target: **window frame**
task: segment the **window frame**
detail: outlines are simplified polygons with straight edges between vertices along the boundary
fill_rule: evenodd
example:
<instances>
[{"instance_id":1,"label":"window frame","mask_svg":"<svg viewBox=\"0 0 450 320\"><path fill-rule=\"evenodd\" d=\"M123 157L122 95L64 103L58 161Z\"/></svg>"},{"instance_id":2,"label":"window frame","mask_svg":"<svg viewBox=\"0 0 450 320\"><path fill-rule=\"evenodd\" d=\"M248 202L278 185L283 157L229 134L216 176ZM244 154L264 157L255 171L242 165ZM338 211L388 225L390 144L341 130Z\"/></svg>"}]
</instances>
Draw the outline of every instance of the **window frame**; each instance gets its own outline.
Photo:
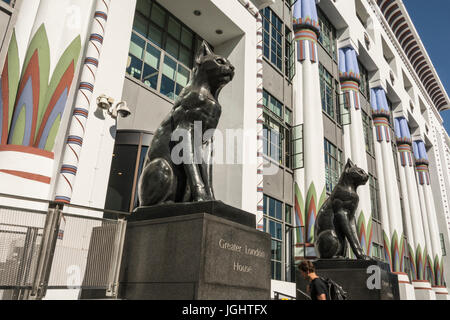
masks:
<instances>
[{"instance_id":1,"label":"window frame","mask_svg":"<svg viewBox=\"0 0 450 320\"><path fill-rule=\"evenodd\" d=\"M344 169L343 156L343 151L336 146L324 137L325 163L325 185L327 194L331 194L334 189L338 183L341 175L342 175ZM334 149L334 156L330 151ZM334 177L330 181L330 176ZM328 145L331 148L327 148ZM334 165L335 168L333 168L333 163Z\"/></svg>"},{"instance_id":2,"label":"window frame","mask_svg":"<svg viewBox=\"0 0 450 320\"><path fill-rule=\"evenodd\" d=\"M330 56L334 61L338 61L337 37L337 33L336 29L324 12L319 8L317 8L318 17L320 29L320 34L318 38L318 42L322 47ZM327 39L328 43L325 42L325 39Z\"/></svg>"},{"instance_id":3,"label":"window frame","mask_svg":"<svg viewBox=\"0 0 450 320\"><path fill-rule=\"evenodd\" d=\"M294 219L293 214L293 207L271 196L264 194L263 202L264 210L263 219L264 231L271 235L271 250L272 252L274 243L281 244L280 252L281 256L281 260L273 259L273 254L271 251L271 273L272 280L284 281L293 280L292 273L287 266L291 266L294 257L292 251L293 239L290 230L294 229L293 224ZM271 215L270 212L270 199L277 205L280 205L281 215L281 219ZM270 226L271 222L281 227L279 230L281 237L281 239L271 233ZM273 267L274 263L280 265L280 277L276 277L276 273ZM291 222L287 221L286 217L287 209L290 208ZM287 238L289 234L289 240Z\"/></svg>"}]
</instances>

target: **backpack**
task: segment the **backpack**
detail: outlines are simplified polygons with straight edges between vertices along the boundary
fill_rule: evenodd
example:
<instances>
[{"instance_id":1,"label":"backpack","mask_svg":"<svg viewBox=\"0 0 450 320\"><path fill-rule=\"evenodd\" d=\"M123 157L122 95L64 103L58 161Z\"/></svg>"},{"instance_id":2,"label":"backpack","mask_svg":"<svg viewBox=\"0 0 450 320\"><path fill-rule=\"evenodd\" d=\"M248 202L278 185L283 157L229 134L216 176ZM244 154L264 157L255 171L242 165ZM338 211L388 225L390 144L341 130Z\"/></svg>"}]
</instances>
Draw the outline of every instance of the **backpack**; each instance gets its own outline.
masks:
<instances>
[{"instance_id":1,"label":"backpack","mask_svg":"<svg viewBox=\"0 0 450 320\"><path fill-rule=\"evenodd\" d=\"M330 300L348 300L348 293L338 284L332 280L328 278L324 278L320 277L321 280L324 281L327 286L328 290L328 296Z\"/></svg>"}]
</instances>

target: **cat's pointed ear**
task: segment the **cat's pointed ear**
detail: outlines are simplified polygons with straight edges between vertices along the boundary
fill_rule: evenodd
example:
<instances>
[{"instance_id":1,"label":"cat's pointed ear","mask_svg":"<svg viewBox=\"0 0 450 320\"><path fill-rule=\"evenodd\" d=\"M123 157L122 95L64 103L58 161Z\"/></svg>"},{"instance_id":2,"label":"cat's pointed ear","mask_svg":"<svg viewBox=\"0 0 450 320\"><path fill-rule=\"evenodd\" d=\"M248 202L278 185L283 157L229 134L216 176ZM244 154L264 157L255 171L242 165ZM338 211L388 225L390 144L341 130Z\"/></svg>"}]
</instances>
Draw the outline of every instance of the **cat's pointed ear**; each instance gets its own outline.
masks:
<instances>
[{"instance_id":1,"label":"cat's pointed ear","mask_svg":"<svg viewBox=\"0 0 450 320\"><path fill-rule=\"evenodd\" d=\"M349 169L355 166L353 162L352 163L351 159L348 159L346 166L346 169Z\"/></svg>"},{"instance_id":2,"label":"cat's pointed ear","mask_svg":"<svg viewBox=\"0 0 450 320\"><path fill-rule=\"evenodd\" d=\"M208 56L213 54L211 49L207 43L206 41L203 41L198 52L196 59L196 63L199 64L200 64L203 57Z\"/></svg>"}]
</instances>

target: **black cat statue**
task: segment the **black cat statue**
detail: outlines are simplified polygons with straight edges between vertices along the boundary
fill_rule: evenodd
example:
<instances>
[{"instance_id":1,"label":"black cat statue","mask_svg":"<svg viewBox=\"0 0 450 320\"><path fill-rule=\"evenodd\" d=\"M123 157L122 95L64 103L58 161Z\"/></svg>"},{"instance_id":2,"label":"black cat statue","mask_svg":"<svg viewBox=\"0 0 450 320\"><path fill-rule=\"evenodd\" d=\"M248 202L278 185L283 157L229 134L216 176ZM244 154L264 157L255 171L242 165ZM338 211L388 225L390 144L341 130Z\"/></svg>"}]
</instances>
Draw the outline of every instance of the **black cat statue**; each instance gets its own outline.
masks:
<instances>
[{"instance_id":1,"label":"black cat statue","mask_svg":"<svg viewBox=\"0 0 450 320\"><path fill-rule=\"evenodd\" d=\"M359 197L357 193L357 188L362 185L366 184L369 178L368 174L348 160L343 173L337 185L328 199L319 211L315 224L315 246L318 257L322 259L344 259L347 252L347 241L358 260L371 260L371 258L365 255L358 239L355 220L355 215L359 202Z\"/></svg>"},{"instance_id":2,"label":"black cat statue","mask_svg":"<svg viewBox=\"0 0 450 320\"><path fill-rule=\"evenodd\" d=\"M222 108L218 101L219 94L223 87L234 78L234 68L226 58L214 54L204 41L196 60L193 75L189 83L180 94L173 108L156 132L146 159L143 172L139 182L139 200L141 206L153 206L158 204L200 202L215 200L212 182L212 137L204 141L203 135L206 131L216 129L222 112ZM173 156L180 156L179 152L173 152L178 143L183 143L182 156L183 161L174 161ZM194 132L197 123L201 123L202 132ZM202 139L194 139L194 134L201 134ZM173 141L177 135L183 136L179 141Z\"/></svg>"}]
</instances>

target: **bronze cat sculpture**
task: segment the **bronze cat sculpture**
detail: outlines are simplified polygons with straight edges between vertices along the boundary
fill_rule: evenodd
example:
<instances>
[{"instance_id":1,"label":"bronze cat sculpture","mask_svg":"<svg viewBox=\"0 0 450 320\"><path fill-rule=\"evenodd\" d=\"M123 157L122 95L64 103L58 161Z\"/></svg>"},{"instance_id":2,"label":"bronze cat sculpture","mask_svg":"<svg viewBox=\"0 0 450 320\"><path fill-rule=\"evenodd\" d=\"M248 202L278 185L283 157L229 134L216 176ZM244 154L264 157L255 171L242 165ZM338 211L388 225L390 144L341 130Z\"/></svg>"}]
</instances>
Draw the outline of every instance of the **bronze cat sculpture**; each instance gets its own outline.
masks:
<instances>
[{"instance_id":1,"label":"bronze cat sculpture","mask_svg":"<svg viewBox=\"0 0 450 320\"><path fill-rule=\"evenodd\" d=\"M195 60L195 65L191 79L187 86L182 90L171 111L156 131L145 161L144 168L139 181L138 191L140 206L151 206L166 203L197 202L215 200L212 181L212 137L203 142L203 135L207 130L216 130L222 112L222 108L218 101L218 97L223 87L234 78L234 68L226 58L214 54L204 41ZM173 160L174 147L181 142L184 147L181 153L175 155L184 158L181 163ZM194 139L194 135L199 133L193 130L200 121L202 129L201 135L202 139ZM175 139L176 132L184 133L183 138ZM202 161L196 161L200 153Z\"/></svg>"},{"instance_id":2,"label":"bronze cat sculpture","mask_svg":"<svg viewBox=\"0 0 450 320\"><path fill-rule=\"evenodd\" d=\"M369 175L348 160L343 173L337 185L328 199L319 211L315 224L315 246L318 257L322 259L344 259L347 253L347 241L358 260L372 260L364 252L360 244L356 230L355 215L359 202L359 197L357 193L357 188L368 183Z\"/></svg>"}]
</instances>

